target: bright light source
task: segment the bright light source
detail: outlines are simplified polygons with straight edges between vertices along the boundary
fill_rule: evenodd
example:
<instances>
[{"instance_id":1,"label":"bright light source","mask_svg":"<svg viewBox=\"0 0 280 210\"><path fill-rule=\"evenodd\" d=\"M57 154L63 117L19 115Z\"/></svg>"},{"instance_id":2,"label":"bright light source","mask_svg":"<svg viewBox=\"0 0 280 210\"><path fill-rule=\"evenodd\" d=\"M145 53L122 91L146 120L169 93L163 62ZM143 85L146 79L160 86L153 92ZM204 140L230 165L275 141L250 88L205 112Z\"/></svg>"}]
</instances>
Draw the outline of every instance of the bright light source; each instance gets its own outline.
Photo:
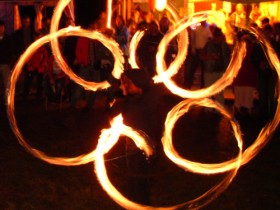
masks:
<instances>
[{"instance_id":1,"label":"bright light source","mask_svg":"<svg viewBox=\"0 0 280 210\"><path fill-rule=\"evenodd\" d=\"M167 2L167 0L156 0L155 8L159 11L161 11L165 9Z\"/></svg>"}]
</instances>

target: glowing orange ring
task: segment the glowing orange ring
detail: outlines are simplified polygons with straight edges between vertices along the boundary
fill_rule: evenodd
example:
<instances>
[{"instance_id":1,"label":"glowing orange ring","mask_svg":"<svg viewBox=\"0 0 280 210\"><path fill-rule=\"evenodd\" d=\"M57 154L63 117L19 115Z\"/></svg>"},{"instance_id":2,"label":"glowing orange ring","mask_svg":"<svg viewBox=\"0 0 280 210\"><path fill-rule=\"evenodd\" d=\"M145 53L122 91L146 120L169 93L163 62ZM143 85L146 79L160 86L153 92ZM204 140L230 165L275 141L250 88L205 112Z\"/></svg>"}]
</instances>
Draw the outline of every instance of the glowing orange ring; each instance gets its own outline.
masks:
<instances>
[{"instance_id":1,"label":"glowing orange ring","mask_svg":"<svg viewBox=\"0 0 280 210\"><path fill-rule=\"evenodd\" d=\"M200 21L205 19L205 12L199 12L201 13L196 13L192 16L182 19L179 23L174 26L175 32L170 31L162 40L159 45L158 51L156 57L157 66L156 70L158 74L154 79L157 82L163 82L168 89L173 93L183 98L200 98L209 97L214 95L222 91L226 86L230 85L233 81L238 72L233 73L232 69L237 67L241 67L242 61L245 54L245 43L240 43L234 48L231 60L229 65L226 71L223 76L210 87L192 91L183 89L179 87L171 80L171 76L179 70L180 66L179 64L173 65L174 63L173 61L167 70L165 65L164 58L166 51L168 43L179 33L192 24L191 18L196 17ZM182 47L187 48L187 45Z\"/></svg>"},{"instance_id":2,"label":"glowing orange ring","mask_svg":"<svg viewBox=\"0 0 280 210\"><path fill-rule=\"evenodd\" d=\"M29 60L34 52L39 49L42 45L50 41L51 36L59 37L64 36L79 36L82 34L83 30L78 28L72 28L70 31L69 28L65 28L58 31L54 34L45 36L39 39L35 42L30 45L27 50L23 53L15 67L11 75L10 82L10 86L7 93L7 105L8 103L7 110L8 116L11 126L11 127L19 142L27 151L36 157L44 160L49 163L59 165L76 165L85 164L94 160L95 156L95 151L90 152L90 153L71 158L61 157L53 157L49 156L45 153L31 147L24 139L18 128L14 112L15 85L15 84L19 77L26 60ZM107 83L108 82L103 82L97 85L106 87Z\"/></svg>"},{"instance_id":3,"label":"glowing orange ring","mask_svg":"<svg viewBox=\"0 0 280 210\"><path fill-rule=\"evenodd\" d=\"M278 93L277 102L277 106L275 114L273 119L264 126L260 132L254 143L243 152L242 162L241 164L243 165L247 163L257 155L261 150L269 141L273 134L279 124L280 118L280 99L279 101L280 95L280 65L278 57L275 51L268 40L266 39L262 33L255 28L253 27L249 27L248 30L253 33L256 37L260 39L260 42L264 44L266 48L264 52L265 52L272 65L275 69L278 77L277 86Z\"/></svg>"},{"instance_id":4,"label":"glowing orange ring","mask_svg":"<svg viewBox=\"0 0 280 210\"><path fill-rule=\"evenodd\" d=\"M106 130L110 133L106 133L107 137L106 139L99 138L98 143L96 150L95 167L95 172L100 183L103 188L112 199L117 203L125 208L130 209L131 209L131 206L135 207L132 209L140 209L146 207L144 206L136 203L132 201L131 201L122 195L112 184L108 178L104 160L104 155L114 146L117 141L119 137L119 135L112 135L111 130ZM141 136L141 134L131 129L130 127L123 125L123 127L120 132L120 134L127 136L135 142L137 147L141 148L145 152L147 156L150 156L152 150L150 146L146 143L144 138L139 136ZM145 144L145 146L141 145Z\"/></svg>"},{"instance_id":5,"label":"glowing orange ring","mask_svg":"<svg viewBox=\"0 0 280 210\"><path fill-rule=\"evenodd\" d=\"M63 12L65 8L71 0L62 0L58 2L58 3L54 11L53 17L51 21L50 34L50 40L53 54L56 59L58 64L61 68L70 78L72 80L76 83L82 86L86 89L95 91L97 89L103 88L102 89L106 88L111 85L107 82L107 86L98 83L85 81L85 80L77 76L66 63L61 53L59 48L56 46L59 46L58 40L56 35L56 31L58 31L59 23ZM114 67L112 71L112 74L114 77L119 79L124 69L123 67L124 59L122 52L119 46L115 40L111 39L96 31L83 30L82 36L84 36L92 39L96 39L100 41L106 47L111 50L113 55L115 59ZM69 29L70 31L72 27L70 25Z\"/></svg>"},{"instance_id":6,"label":"glowing orange ring","mask_svg":"<svg viewBox=\"0 0 280 210\"><path fill-rule=\"evenodd\" d=\"M176 205L167 207L156 207L148 206L133 202L122 195L113 185L110 181L108 177L105 165L104 156L115 144L119 135L113 135L113 133L106 133L107 138L100 138L96 149L95 162L95 172L100 183L103 188L114 201L126 209L159 209L164 210L171 209L175 209L183 207L187 207L189 209L197 209L201 207L206 205L212 201L211 197L215 197L226 189L237 173L239 167L238 163L240 163L241 159L241 152L240 152L236 167L231 171L229 173L222 181L199 197L190 201ZM137 133L127 126L123 126L120 132L120 134L126 135L134 141L139 143L135 143L141 150L141 144L145 143L144 139L138 137L138 135L132 135ZM148 150L144 151L149 155ZM138 138L137 142L134 138ZM112 132L109 129L108 132ZM147 147L143 147L144 149Z\"/></svg>"},{"instance_id":7,"label":"glowing orange ring","mask_svg":"<svg viewBox=\"0 0 280 210\"><path fill-rule=\"evenodd\" d=\"M242 135L238 124L225 109L214 101L206 98L207 99L193 99L185 100L181 102L172 109L168 114L165 123L165 129L164 134L162 138L162 142L164 151L168 158L180 167L184 169L195 173L208 174L221 173L239 167L242 155L242 146L243 144L242 139ZM205 164L191 161L184 159L176 152L172 142L172 136L173 126L180 117L188 111L190 107L196 105L214 108L218 110L222 114L229 119L235 135L238 144L239 152L236 158L230 161L227 161L223 163L213 164ZM231 162L231 164L228 163Z\"/></svg>"},{"instance_id":8,"label":"glowing orange ring","mask_svg":"<svg viewBox=\"0 0 280 210\"><path fill-rule=\"evenodd\" d=\"M144 31L137 31L133 36L130 43L129 48L129 60L128 60L132 68L136 68L138 69L139 67L137 63L135 58L136 50L140 41L144 35Z\"/></svg>"}]
</instances>

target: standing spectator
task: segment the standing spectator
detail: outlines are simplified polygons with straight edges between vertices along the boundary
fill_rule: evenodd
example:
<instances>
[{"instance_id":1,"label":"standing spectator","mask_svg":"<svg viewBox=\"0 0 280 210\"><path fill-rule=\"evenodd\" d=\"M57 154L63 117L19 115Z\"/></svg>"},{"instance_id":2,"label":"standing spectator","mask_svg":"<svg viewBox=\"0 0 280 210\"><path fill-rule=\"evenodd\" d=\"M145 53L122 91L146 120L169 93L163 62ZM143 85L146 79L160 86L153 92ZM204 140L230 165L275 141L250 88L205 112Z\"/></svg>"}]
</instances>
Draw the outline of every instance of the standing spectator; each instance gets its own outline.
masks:
<instances>
[{"instance_id":1,"label":"standing spectator","mask_svg":"<svg viewBox=\"0 0 280 210\"><path fill-rule=\"evenodd\" d=\"M158 46L163 37L162 33L160 33L158 24L154 21L152 21L149 25L149 26L142 39L140 40L136 54L137 58L137 62L140 68L143 69L148 72L151 77L153 77L156 73L156 55L158 48Z\"/></svg>"},{"instance_id":2,"label":"standing spectator","mask_svg":"<svg viewBox=\"0 0 280 210\"><path fill-rule=\"evenodd\" d=\"M165 57L165 60L168 67L171 63L173 61L178 49L177 40L175 37L169 44L167 50ZM168 32L170 25L170 21L167 16L163 16L160 20L159 22L159 26L160 32L164 35Z\"/></svg>"},{"instance_id":3,"label":"standing spectator","mask_svg":"<svg viewBox=\"0 0 280 210\"><path fill-rule=\"evenodd\" d=\"M169 42L165 55L164 59L165 59L166 66L169 67L172 62L177 54L178 50L177 37L175 37ZM169 18L168 18L166 14L160 19L159 23L159 27L160 31L163 35L164 36L168 31L171 23ZM183 69L184 68L180 68L179 72L173 77L173 80L177 82L175 83L182 84L183 82L183 77L181 73Z\"/></svg>"},{"instance_id":4,"label":"standing spectator","mask_svg":"<svg viewBox=\"0 0 280 210\"><path fill-rule=\"evenodd\" d=\"M228 45L225 40L225 37L220 28L216 28L213 33L213 39L209 40L206 44L203 57L205 66L204 67L204 77L205 87L209 87L210 86L220 78L221 78L226 69L228 65L229 64L231 51ZM221 105L224 105L224 96L223 92L222 92L213 97L213 98L218 101Z\"/></svg>"},{"instance_id":5,"label":"standing spectator","mask_svg":"<svg viewBox=\"0 0 280 210\"><path fill-rule=\"evenodd\" d=\"M196 56L196 52L194 46L194 40L193 42L194 36L194 30L190 27L188 27L187 30L189 35L188 38L189 42L188 49L188 53L184 63L184 79L183 86L188 89L191 89L192 87L193 86L195 73L198 61L198 56Z\"/></svg>"},{"instance_id":6,"label":"standing spectator","mask_svg":"<svg viewBox=\"0 0 280 210\"><path fill-rule=\"evenodd\" d=\"M240 69L238 74L233 83L234 93L235 98L234 101L234 110L235 114L251 114L253 113L254 103L254 93L257 87L257 83L258 77L256 64L254 61L254 45L254 38L253 36L249 34L245 33L241 35L241 39L245 41L246 43L246 55L243 61Z\"/></svg>"},{"instance_id":7,"label":"standing spectator","mask_svg":"<svg viewBox=\"0 0 280 210\"><path fill-rule=\"evenodd\" d=\"M139 23L138 21L137 30L144 30L148 29L149 25L153 20L154 22L154 17L152 11L148 11L144 13L144 16L143 21L142 19Z\"/></svg>"},{"instance_id":8,"label":"standing spectator","mask_svg":"<svg viewBox=\"0 0 280 210\"><path fill-rule=\"evenodd\" d=\"M200 25L195 29L193 35L195 36L192 38L194 42L195 56L195 62L196 60L195 68L196 70L200 69L201 75L200 80L200 87L204 87L204 77L203 73L204 73L202 56L203 52L203 50L208 40L212 38L212 33L206 21L202 21Z\"/></svg>"},{"instance_id":9,"label":"standing spectator","mask_svg":"<svg viewBox=\"0 0 280 210\"><path fill-rule=\"evenodd\" d=\"M50 30L51 20L49 17L44 17L42 20L42 27L41 32L45 35L49 34Z\"/></svg>"},{"instance_id":10,"label":"standing spectator","mask_svg":"<svg viewBox=\"0 0 280 210\"><path fill-rule=\"evenodd\" d=\"M130 39L129 31L125 24L123 17L119 15L115 19L115 33L114 38L119 45L121 50L122 50L125 60L125 66L127 70L129 51L129 37Z\"/></svg>"},{"instance_id":11,"label":"standing spectator","mask_svg":"<svg viewBox=\"0 0 280 210\"><path fill-rule=\"evenodd\" d=\"M137 26L140 20L140 11L135 9L132 12L131 19L130 17L127 21L127 27L129 31L130 35L130 41L131 39L135 33L137 29Z\"/></svg>"},{"instance_id":12,"label":"standing spectator","mask_svg":"<svg viewBox=\"0 0 280 210\"><path fill-rule=\"evenodd\" d=\"M277 100L275 96L275 87L277 83L277 74L275 70L271 65L268 59L263 50L262 45L258 44L254 52L255 52L254 58L254 62L257 67L258 73L258 82L259 104L259 116L261 120L267 120L274 116L277 104ZM270 25L266 25L262 30L262 31L267 39L274 48L276 47L276 42L273 36L273 29Z\"/></svg>"},{"instance_id":13,"label":"standing spectator","mask_svg":"<svg viewBox=\"0 0 280 210\"><path fill-rule=\"evenodd\" d=\"M31 24L31 20L29 16L24 16L21 21L22 23L22 27L16 31L15 31L13 35L14 37L14 43L16 47L16 56L19 57L27 48L34 40L34 36L35 32Z\"/></svg>"},{"instance_id":14,"label":"standing spectator","mask_svg":"<svg viewBox=\"0 0 280 210\"><path fill-rule=\"evenodd\" d=\"M43 45L36 51L27 63L27 73L25 76L24 85L23 100L25 101L27 98L32 85L33 79L36 78L36 100L39 101L41 100L41 96L43 88L43 80L47 63L48 59L48 52L45 46ZM42 37L43 35L42 33L38 32L39 33L35 33L35 38L36 40Z\"/></svg>"},{"instance_id":15,"label":"standing spectator","mask_svg":"<svg viewBox=\"0 0 280 210\"><path fill-rule=\"evenodd\" d=\"M230 15L230 19L231 23L235 26L245 26L246 22L246 14L245 9L242 3L238 3L235 8L235 12L234 12Z\"/></svg>"},{"instance_id":16,"label":"standing spectator","mask_svg":"<svg viewBox=\"0 0 280 210\"><path fill-rule=\"evenodd\" d=\"M78 69L78 65L75 62L76 55L75 52L76 48L77 38L76 36L67 36L65 37L60 37L59 41L61 42L61 51L65 60L66 61L68 66L71 68L74 73L77 73ZM75 85L73 81L71 80L69 80L68 89L69 87L68 93L68 97L71 98L71 91L74 85ZM70 26L71 23L72 25L72 21L71 19L70 21L68 17L65 21L64 27L66 27Z\"/></svg>"},{"instance_id":17,"label":"standing spectator","mask_svg":"<svg viewBox=\"0 0 280 210\"><path fill-rule=\"evenodd\" d=\"M114 64L114 58L110 50L105 47L101 42L97 42L96 53L96 68L97 66L100 70L100 81L105 81L105 80L111 84L111 86L104 90L107 98L106 101L106 105L108 110L110 109L111 105L110 105L113 101L115 97L114 92L116 80L113 76L112 73L113 68ZM110 33L108 36L110 37Z\"/></svg>"},{"instance_id":18,"label":"standing spectator","mask_svg":"<svg viewBox=\"0 0 280 210\"><path fill-rule=\"evenodd\" d=\"M253 4L252 6L252 10L251 10L249 18L250 18L251 22L256 23L257 23L258 20L261 15L260 8L259 10L259 5L257 4Z\"/></svg>"},{"instance_id":19,"label":"standing spectator","mask_svg":"<svg viewBox=\"0 0 280 210\"><path fill-rule=\"evenodd\" d=\"M267 17L262 17L260 21L260 28L263 29L268 25L270 25L270 19Z\"/></svg>"},{"instance_id":20,"label":"standing spectator","mask_svg":"<svg viewBox=\"0 0 280 210\"><path fill-rule=\"evenodd\" d=\"M65 95L68 96L68 91L69 93L67 86L69 82L69 78L59 66L56 61L53 55L50 55L48 61L48 69L47 74L45 79L46 85L45 90L49 101L54 102L60 102L62 99L62 93L64 90ZM61 42L60 45L61 47Z\"/></svg>"},{"instance_id":21,"label":"standing spectator","mask_svg":"<svg viewBox=\"0 0 280 210\"><path fill-rule=\"evenodd\" d=\"M14 32L13 36L15 49L15 54L17 60L20 56L29 46L34 40L34 35L35 33L34 28L32 28L31 20L29 16L23 16L21 20L22 26L21 28ZM20 76L18 84L19 92L20 93L22 93L24 90L25 77L27 73L27 66L26 64L23 68L22 74Z\"/></svg>"},{"instance_id":22,"label":"standing spectator","mask_svg":"<svg viewBox=\"0 0 280 210\"><path fill-rule=\"evenodd\" d=\"M2 79L3 83L3 89L1 88L2 92L1 94L4 98L5 97L6 89L8 85L8 81L11 69L11 66L13 62L14 58L14 48L12 38L8 35L6 33L6 29L5 24L1 19L0 21L0 75Z\"/></svg>"},{"instance_id":23,"label":"standing spectator","mask_svg":"<svg viewBox=\"0 0 280 210\"><path fill-rule=\"evenodd\" d=\"M76 57L75 64L79 66L78 68L77 75L78 76L83 79L87 81L98 82L100 81L100 72L99 65L95 65L97 64L96 52L97 46L97 41L95 40L90 39L86 37L79 37L78 36L75 53L76 51ZM71 96L71 107L76 109L77 103L80 99L82 95L83 89L83 87L78 84L74 84ZM97 96L97 92L95 91L89 91L87 95L87 104L84 108L84 111L90 111L94 103ZM95 30L96 24L94 23L90 23L88 28L90 29L88 30Z\"/></svg>"}]
</instances>

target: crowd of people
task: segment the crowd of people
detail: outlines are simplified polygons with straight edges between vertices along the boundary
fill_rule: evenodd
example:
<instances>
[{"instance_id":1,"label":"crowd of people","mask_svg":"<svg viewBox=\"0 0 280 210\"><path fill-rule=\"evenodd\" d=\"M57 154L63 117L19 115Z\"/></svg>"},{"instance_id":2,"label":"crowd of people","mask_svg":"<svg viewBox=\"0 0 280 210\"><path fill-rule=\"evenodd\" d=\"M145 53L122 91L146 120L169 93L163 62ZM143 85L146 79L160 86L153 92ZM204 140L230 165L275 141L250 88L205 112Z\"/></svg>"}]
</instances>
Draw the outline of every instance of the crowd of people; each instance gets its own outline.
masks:
<instances>
[{"instance_id":1,"label":"crowd of people","mask_svg":"<svg viewBox=\"0 0 280 210\"><path fill-rule=\"evenodd\" d=\"M175 80L185 88L192 89L194 85L195 74L200 71L199 88L208 87L223 75L230 61L232 46L227 43L223 29L214 24L207 21L203 21L194 28L192 27L187 28L189 35L189 53ZM266 110L263 114L268 116L274 109L274 86L276 82L275 73L266 58L256 37L247 31L239 28L234 25L233 30L235 40L244 40L247 44L247 53L239 73L233 84L234 98L234 113L244 113L252 114L255 110L254 99L257 91L261 111ZM114 39L119 45L125 59L124 69L129 69L130 65L128 61L129 53L129 44L132 37L137 30L146 30L137 48L136 59L139 68L147 72L151 78L156 74L156 55L158 46L160 42L172 23L167 14L162 15L161 20L156 20L151 11L145 12L136 7L131 17L126 22L120 14L114 17L111 29L107 29L103 12L99 20L91 22L85 27L89 30L97 30ZM82 86L72 83L53 57L49 44L45 44L37 50L31 58L26 62L17 86L17 91L24 101L30 100L30 93L35 88L36 100L41 101L44 97L50 102L57 103L63 99L68 100L71 107L76 108L78 102L84 94ZM99 41L83 37L70 37L59 38L60 49L67 63L78 76L85 80L97 82L107 80L112 84L114 80L111 73L114 63L113 54ZM8 77L15 62L31 43L49 33L50 19L43 18L43 28L39 31L32 30L31 18L25 15L22 19L22 27L11 35L5 34L5 23L0 20L0 67L3 80L3 86L7 88ZM280 30L279 23L270 24L269 18L263 18L260 27L253 22L249 23L259 28L271 43L278 55L280 55ZM166 64L169 65L173 60L178 50L178 44L175 38L169 44L165 57ZM88 91L86 95L87 101L85 110L90 111L94 105L98 92ZM231 19L236 22L238 18L245 15L239 11L243 8L238 3L236 12L231 15ZM108 106L114 98L114 89L107 90ZM213 97L224 105L224 93ZM61 27L66 27L73 23L67 18L61 23Z\"/></svg>"},{"instance_id":2,"label":"crowd of people","mask_svg":"<svg viewBox=\"0 0 280 210\"><path fill-rule=\"evenodd\" d=\"M257 115L261 119L265 120L269 119L274 115L276 107L276 94L277 74L274 67L272 66L265 53L265 47L254 34L247 30L233 25L233 36L235 37L233 45L227 43L225 35L222 30L214 25L206 23L208 21L203 21L195 29L189 28L189 53L186 59L184 70L184 87L191 89L195 82L195 76L196 72L200 72L199 84L195 84L200 88L205 88L210 86L222 76L226 70L229 64L233 47L236 41L244 41L246 44L246 54L238 74L231 85L230 89L232 90L234 98L233 101L233 111L235 115L243 115L250 116ZM263 18L259 27L255 22L247 23L252 27L256 28L269 42L279 58L280 54L279 29L280 23L276 22L271 24L269 18ZM212 97L224 106L225 94L221 93Z\"/></svg>"}]
</instances>

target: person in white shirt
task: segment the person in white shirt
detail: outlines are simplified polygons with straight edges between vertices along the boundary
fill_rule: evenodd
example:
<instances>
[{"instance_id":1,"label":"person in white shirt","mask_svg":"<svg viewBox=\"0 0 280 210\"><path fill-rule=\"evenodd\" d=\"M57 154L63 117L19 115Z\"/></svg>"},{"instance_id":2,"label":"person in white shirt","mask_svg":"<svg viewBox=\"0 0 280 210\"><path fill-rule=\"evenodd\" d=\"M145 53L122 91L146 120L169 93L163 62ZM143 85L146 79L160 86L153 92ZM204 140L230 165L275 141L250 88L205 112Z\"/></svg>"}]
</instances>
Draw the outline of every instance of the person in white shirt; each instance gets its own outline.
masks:
<instances>
[{"instance_id":1,"label":"person in white shirt","mask_svg":"<svg viewBox=\"0 0 280 210\"><path fill-rule=\"evenodd\" d=\"M203 61L201 58L202 53L205 46L209 39L210 40L212 37L212 33L206 21L202 21L200 25L195 29L193 34L194 36L192 40L194 44L194 50L196 61L195 70L200 69L201 75L200 88L204 87L204 79L203 71L204 73L203 66Z\"/></svg>"}]
</instances>

